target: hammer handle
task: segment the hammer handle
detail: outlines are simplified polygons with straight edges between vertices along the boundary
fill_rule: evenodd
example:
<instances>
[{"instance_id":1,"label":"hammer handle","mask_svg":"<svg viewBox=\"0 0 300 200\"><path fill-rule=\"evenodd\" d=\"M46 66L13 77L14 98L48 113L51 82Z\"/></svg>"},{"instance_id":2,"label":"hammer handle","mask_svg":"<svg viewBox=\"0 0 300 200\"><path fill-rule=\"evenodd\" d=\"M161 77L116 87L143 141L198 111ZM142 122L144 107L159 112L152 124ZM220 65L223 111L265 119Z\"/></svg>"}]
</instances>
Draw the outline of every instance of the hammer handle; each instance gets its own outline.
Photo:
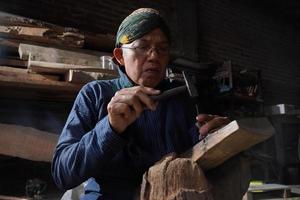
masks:
<instances>
[{"instance_id":1,"label":"hammer handle","mask_svg":"<svg viewBox=\"0 0 300 200\"><path fill-rule=\"evenodd\" d=\"M157 101L161 100L166 99L179 94L182 93L187 90L187 88L184 84L184 86L181 86L167 90L162 93L158 95L152 96L150 96L151 99Z\"/></svg>"}]
</instances>

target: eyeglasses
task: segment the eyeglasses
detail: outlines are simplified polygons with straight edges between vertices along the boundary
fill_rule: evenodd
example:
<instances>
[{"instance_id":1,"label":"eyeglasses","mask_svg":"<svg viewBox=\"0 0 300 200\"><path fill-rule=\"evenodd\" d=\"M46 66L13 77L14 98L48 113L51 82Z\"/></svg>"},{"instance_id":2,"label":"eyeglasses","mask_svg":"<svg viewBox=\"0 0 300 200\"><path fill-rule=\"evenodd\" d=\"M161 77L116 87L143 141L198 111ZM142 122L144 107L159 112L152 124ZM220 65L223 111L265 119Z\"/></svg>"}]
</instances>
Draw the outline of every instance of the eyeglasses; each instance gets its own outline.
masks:
<instances>
[{"instance_id":1,"label":"eyeglasses","mask_svg":"<svg viewBox=\"0 0 300 200\"><path fill-rule=\"evenodd\" d=\"M145 46L141 46L129 47L125 47L123 46L119 48L126 49L130 49L136 51L136 53L138 53L142 55L146 55L151 52L154 51L158 54L161 55L165 55L169 54L169 47L159 47L158 45L158 47L147 45Z\"/></svg>"}]
</instances>

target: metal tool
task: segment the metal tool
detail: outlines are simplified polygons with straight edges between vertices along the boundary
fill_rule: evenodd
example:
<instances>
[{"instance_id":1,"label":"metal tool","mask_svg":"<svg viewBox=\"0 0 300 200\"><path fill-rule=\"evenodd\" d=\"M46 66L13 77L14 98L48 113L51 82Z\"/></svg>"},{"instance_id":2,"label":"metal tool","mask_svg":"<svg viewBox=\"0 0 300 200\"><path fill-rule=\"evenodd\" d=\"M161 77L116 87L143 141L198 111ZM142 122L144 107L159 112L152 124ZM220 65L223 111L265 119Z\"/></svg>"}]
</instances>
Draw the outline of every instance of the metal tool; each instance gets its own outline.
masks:
<instances>
[{"instance_id":1,"label":"metal tool","mask_svg":"<svg viewBox=\"0 0 300 200\"><path fill-rule=\"evenodd\" d=\"M169 98L180 94L188 90L189 94L191 98L195 98L198 97L198 93L194 83L196 82L194 76L184 71L182 71L183 77L184 77L185 85L183 86L181 86L167 90L160 94L159 95L151 96L151 99L157 101ZM198 113L198 105L197 107L197 115Z\"/></svg>"}]
</instances>

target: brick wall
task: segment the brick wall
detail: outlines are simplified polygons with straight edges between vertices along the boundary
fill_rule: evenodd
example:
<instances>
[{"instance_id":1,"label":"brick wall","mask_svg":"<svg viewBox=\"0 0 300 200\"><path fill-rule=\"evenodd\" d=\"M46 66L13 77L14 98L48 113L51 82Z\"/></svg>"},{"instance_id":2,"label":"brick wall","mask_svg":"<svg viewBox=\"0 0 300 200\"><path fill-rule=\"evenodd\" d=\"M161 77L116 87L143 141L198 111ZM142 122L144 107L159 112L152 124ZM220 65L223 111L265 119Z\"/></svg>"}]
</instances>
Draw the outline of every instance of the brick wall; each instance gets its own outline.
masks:
<instances>
[{"instance_id":1,"label":"brick wall","mask_svg":"<svg viewBox=\"0 0 300 200\"><path fill-rule=\"evenodd\" d=\"M28 1L18 0L0 0L0 11L4 11L10 13L41 20L60 25L73 27L100 33L115 33L121 21L131 12L136 8L145 7L151 7L160 10L164 16L166 16L167 20L172 18L171 15L173 9L172 2L161 0L152 1L150 0L118 0L120 1L112 0L83 0L79 1L65 0L32 0Z\"/></svg>"},{"instance_id":2,"label":"brick wall","mask_svg":"<svg viewBox=\"0 0 300 200\"><path fill-rule=\"evenodd\" d=\"M217 61L232 60L233 65L253 69L259 69L262 71L263 83L263 93L266 104L286 103L291 104L300 105L300 36L300 30L295 27L289 20L284 18L269 11L257 2L251 1L217 0L206 1L202 0L198 2L198 10L199 56L201 61L213 60Z\"/></svg>"}]
</instances>

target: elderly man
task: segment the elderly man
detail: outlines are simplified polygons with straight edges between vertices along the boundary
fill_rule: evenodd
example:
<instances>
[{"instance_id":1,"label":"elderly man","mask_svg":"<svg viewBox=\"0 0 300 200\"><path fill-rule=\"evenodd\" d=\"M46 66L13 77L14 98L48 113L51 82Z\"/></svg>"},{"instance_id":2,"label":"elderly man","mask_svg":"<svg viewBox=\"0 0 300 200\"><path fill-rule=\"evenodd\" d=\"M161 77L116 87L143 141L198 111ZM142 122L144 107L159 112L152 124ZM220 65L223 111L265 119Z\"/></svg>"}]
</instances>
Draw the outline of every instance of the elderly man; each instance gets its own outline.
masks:
<instances>
[{"instance_id":1,"label":"elderly man","mask_svg":"<svg viewBox=\"0 0 300 200\"><path fill-rule=\"evenodd\" d=\"M116 47L113 52L114 58L119 64L120 79L95 81L84 86L78 95L59 140L53 160L52 173L56 184L63 189L70 189L87 180L84 190L83 199L134 199L142 180L143 173L151 166L165 155L172 152L181 153L190 148L199 141L199 134L206 134L211 130L228 123L228 118L219 116L203 114L196 116L189 100L188 94L179 95L168 99L155 102L151 97L171 88L178 86L179 84L166 79L165 75L166 67L169 61L170 37L169 29L156 9L143 8L135 11L123 20L119 28L116 38ZM200 123L208 122L199 129L194 125L196 121Z\"/></svg>"}]
</instances>

